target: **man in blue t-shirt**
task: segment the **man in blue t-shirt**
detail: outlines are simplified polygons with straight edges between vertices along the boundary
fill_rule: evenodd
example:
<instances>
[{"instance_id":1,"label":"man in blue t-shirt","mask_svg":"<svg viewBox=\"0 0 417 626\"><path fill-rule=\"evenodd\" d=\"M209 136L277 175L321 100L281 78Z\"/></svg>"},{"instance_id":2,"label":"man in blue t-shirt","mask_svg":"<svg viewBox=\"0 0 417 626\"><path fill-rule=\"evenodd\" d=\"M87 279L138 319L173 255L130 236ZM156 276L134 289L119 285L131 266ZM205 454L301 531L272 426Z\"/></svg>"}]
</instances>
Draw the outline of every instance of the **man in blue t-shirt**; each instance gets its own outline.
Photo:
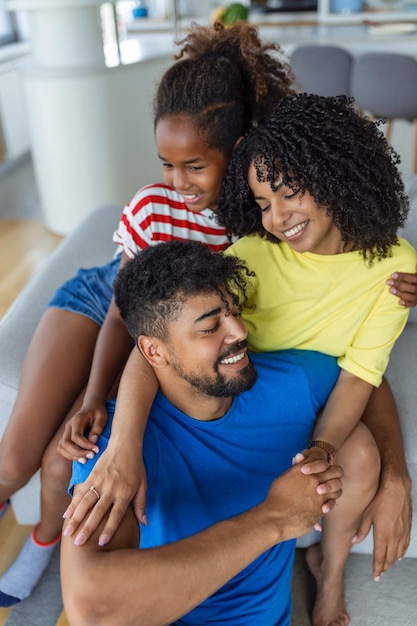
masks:
<instances>
[{"instance_id":1,"label":"man in blue t-shirt","mask_svg":"<svg viewBox=\"0 0 417 626\"><path fill-rule=\"evenodd\" d=\"M291 609L291 576L296 538L309 530L323 513L330 511L341 494L341 468L317 460L314 475L301 463L292 465L292 457L307 445L317 413L324 404L340 372L334 359L315 352L291 351L247 356L246 328L240 317L240 306L245 300L245 288L251 273L240 259L213 253L197 242L170 242L146 249L122 268L115 285L116 302L132 336L156 375L160 389L153 403L143 443L143 456L148 480L147 503L148 525L139 529L133 510L129 509L111 542L102 548L96 543L104 524L83 546L76 546L70 537L63 537L61 574L65 609L70 624L212 624L289 626ZM86 480L97 458L84 465L74 463L71 488ZM105 450L111 427L109 422L98 446ZM109 416L114 410L114 403L109 403Z\"/></svg>"}]
</instances>

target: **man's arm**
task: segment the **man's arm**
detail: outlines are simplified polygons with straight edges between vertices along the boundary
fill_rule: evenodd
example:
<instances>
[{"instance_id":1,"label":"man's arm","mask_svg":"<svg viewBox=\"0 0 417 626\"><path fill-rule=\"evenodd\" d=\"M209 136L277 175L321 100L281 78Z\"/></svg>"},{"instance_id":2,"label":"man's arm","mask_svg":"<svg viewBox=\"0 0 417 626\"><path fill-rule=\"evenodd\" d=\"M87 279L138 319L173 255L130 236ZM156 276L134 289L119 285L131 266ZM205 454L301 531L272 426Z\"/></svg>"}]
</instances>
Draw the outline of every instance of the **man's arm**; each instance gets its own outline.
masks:
<instances>
[{"instance_id":1,"label":"man's arm","mask_svg":"<svg viewBox=\"0 0 417 626\"><path fill-rule=\"evenodd\" d=\"M117 623L126 626L141 624L161 626L177 619L205 600L264 552L278 543L304 534L316 523L320 516L333 508L335 499L341 496L341 468L318 461L315 469L324 472L304 475L301 464L297 464L273 482L266 498L262 503L245 513L217 524L189 538L152 549L138 549L139 529L133 511L129 508L111 542L103 549L96 544L101 528L82 546L76 546L70 536L63 536L61 558L61 577L65 611L71 626L112 626Z\"/></svg>"},{"instance_id":2,"label":"man's arm","mask_svg":"<svg viewBox=\"0 0 417 626\"><path fill-rule=\"evenodd\" d=\"M379 489L375 497L365 511L361 524L356 534L355 543L364 539L373 525L374 550L373 569L373 575L376 580L396 561L404 556L410 541L412 511L411 494L411 481L406 464L399 417L393 394L385 378L380 387L373 392L363 415L362 420L370 430L377 444L381 458L381 476Z\"/></svg>"}]
</instances>

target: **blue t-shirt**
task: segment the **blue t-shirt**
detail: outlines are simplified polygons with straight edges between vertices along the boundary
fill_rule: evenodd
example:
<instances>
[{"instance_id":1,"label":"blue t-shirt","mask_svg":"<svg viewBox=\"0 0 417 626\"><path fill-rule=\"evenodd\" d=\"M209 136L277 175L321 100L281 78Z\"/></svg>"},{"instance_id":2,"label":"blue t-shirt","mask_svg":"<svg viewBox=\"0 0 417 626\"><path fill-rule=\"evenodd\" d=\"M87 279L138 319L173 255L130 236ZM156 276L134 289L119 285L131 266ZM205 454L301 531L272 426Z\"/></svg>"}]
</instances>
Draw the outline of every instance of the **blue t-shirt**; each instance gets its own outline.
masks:
<instances>
[{"instance_id":1,"label":"blue t-shirt","mask_svg":"<svg viewBox=\"0 0 417 626\"><path fill-rule=\"evenodd\" d=\"M304 449L309 441L317 413L324 405L338 377L340 371L334 358L310 351L289 350L280 352L250 354L258 373L258 379L252 389L237 396L227 414L220 419L207 422L191 418L175 408L160 392L155 399L144 437L143 454L148 480L147 503L148 526L141 528L140 548L159 546L194 534L220 521L236 515L258 504L264 499L272 481L290 467L294 454ZM212 596L176 623L189 625L214 624L241 626L289 626L291 611L291 581L295 541L286 541L265 552ZM71 486L86 479L98 457L83 465L74 462ZM105 449L111 427L110 420L98 444L101 452ZM114 403L109 403L109 415L114 413Z\"/></svg>"}]
</instances>

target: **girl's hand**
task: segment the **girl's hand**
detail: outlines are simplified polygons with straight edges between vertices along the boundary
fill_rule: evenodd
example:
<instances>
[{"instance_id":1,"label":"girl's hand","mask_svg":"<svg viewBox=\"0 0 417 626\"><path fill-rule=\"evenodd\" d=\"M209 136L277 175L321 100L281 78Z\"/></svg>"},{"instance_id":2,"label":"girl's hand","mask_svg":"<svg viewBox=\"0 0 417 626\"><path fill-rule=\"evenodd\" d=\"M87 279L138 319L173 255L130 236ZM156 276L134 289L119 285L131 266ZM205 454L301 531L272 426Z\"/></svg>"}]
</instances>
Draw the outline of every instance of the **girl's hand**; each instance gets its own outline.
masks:
<instances>
[{"instance_id":1,"label":"girl's hand","mask_svg":"<svg viewBox=\"0 0 417 626\"><path fill-rule=\"evenodd\" d=\"M417 303L417 274L401 273L395 272L386 283L390 287L389 291L398 297L401 305L408 307L414 307Z\"/></svg>"},{"instance_id":2,"label":"girl's hand","mask_svg":"<svg viewBox=\"0 0 417 626\"><path fill-rule=\"evenodd\" d=\"M99 403L84 406L64 425L64 431L58 446L58 450L62 456L70 460L77 460L82 464L86 463L86 459L92 459L99 450L96 444L107 422L108 417L106 408L104 404ZM87 430L89 432L88 437L84 436Z\"/></svg>"},{"instance_id":3,"label":"girl's hand","mask_svg":"<svg viewBox=\"0 0 417 626\"><path fill-rule=\"evenodd\" d=\"M141 454L137 447L132 447L132 453L128 450L110 450L110 444L97 461L86 482L79 485L70 505L64 514L64 518L68 520L64 536L72 535L78 530L74 542L77 546L84 544L100 524L103 518L109 513L107 521L100 535L98 543L102 547L109 542L123 517L129 505L133 501L135 514L139 522L146 525L147 521L145 509L147 483L145 470Z\"/></svg>"}]
</instances>

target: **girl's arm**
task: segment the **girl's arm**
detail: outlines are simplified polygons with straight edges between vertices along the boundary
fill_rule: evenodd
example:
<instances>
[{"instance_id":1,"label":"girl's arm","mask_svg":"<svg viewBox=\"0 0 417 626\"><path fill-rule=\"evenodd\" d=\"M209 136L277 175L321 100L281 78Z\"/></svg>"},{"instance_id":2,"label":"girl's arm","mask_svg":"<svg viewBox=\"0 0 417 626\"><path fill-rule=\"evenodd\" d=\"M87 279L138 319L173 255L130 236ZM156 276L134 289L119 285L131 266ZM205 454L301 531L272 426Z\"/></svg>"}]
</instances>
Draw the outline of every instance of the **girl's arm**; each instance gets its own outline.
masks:
<instances>
[{"instance_id":1,"label":"girl's arm","mask_svg":"<svg viewBox=\"0 0 417 626\"><path fill-rule=\"evenodd\" d=\"M390 287L389 291L400 299L400 304L409 307L414 307L417 303L417 274L395 272L386 283Z\"/></svg>"},{"instance_id":2,"label":"girl's arm","mask_svg":"<svg viewBox=\"0 0 417 626\"><path fill-rule=\"evenodd\" d=\"M70 505L64 515L67 520L66 535L74 534L82 520L86 520L76 538L77 543L82 544L88 539L106 514L110 513L99 539L101 545L105 545L113 535L134 496L134 506L136 515L140 522L147 524L145 512L146 478L142 458L142 444L144 432L151 407L158 389L158 384L152 368L142 356L137 348L131 353L120 382L110 440L107 448L97 462L89 477L88 483L81 484ZM100 499L89 489L92 484L99 495ZM91 508L90 516L86 517Z\"/></svg>"},{"instance_id":3,"label":"girl's arm","mask_svg":"<svg viewBox=\"0 0 417 626\"><path fill-rule=\"evenodd\" d=\"M85 462L85 458L91 458L98 450L96 443L107 421L106 401L116 394L119 379L133 346L132 340L122 319L112 296L110 306L96 342L89 378L81 407L65 425L65 445L59 447L60 452L67 458L74 459L80 458L81 462ZM123 252L119 269L130 259Z\"/></svg>"}]
</instances>

